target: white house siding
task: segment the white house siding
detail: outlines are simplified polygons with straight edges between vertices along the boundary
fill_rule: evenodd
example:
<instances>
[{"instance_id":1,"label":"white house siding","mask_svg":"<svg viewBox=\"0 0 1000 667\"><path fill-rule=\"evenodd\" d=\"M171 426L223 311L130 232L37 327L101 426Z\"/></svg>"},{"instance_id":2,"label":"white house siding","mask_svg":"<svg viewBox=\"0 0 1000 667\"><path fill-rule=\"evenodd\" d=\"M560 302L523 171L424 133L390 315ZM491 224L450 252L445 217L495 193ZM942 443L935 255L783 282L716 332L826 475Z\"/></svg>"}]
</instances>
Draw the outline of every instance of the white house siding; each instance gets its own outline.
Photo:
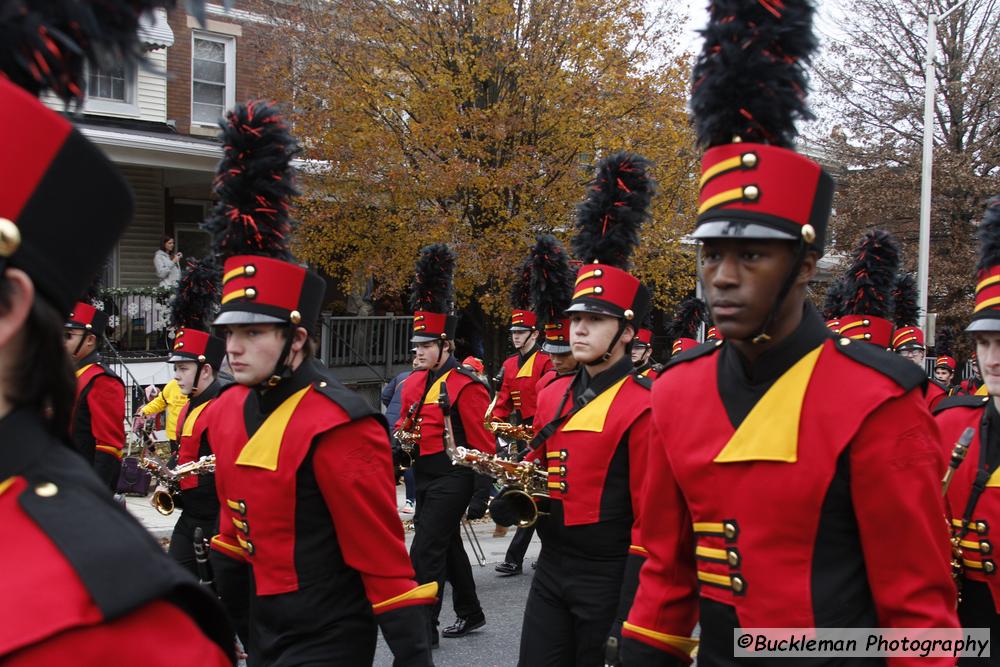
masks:
<instances>
[{"instance_id":1,"label":"white house siding","mask_svg":"<svg viewBox=\"0 0 1000 667\"><path fill-rule=\"evenodd\" d=\"M139 68L137 75L136 99L141 120L163 123L166 119L167 82L165 76L167 61L166 48L147 53L148 68Z\"/></svg>"},{"instance_id":2,"label":"white house siding","mask_svg":"<svg viewBox=\"0 0 1000 667\"><path fill-rule=\"evenodd\" d=\"M132 187L135 198L135 213L133 221L127 228L118 245L117 252L118 282L121 287L136 287L156 285L159 281L153 267L153 256L159 245L163 233L165 216L165 195L162 169L123 165L117 165Z\"/></svg>"}]
</instances>

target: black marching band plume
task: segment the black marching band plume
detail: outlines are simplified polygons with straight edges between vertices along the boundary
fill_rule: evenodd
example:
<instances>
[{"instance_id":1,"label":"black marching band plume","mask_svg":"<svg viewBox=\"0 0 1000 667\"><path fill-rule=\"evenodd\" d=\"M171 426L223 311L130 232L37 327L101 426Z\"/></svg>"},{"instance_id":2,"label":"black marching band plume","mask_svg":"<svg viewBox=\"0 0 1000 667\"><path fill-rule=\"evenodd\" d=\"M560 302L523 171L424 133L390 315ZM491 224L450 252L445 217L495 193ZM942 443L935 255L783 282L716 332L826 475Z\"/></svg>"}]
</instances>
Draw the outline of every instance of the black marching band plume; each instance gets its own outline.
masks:
<instances>
[{"instance_id":1,"label":"black marching band plume","mask_svg":"<svg viewBox=\"0 0 1000 667\"><path fill-rule=\"evenodd\" d=\"M221 138L224 151L213 185L218 201L209 217L201 227L213 237L213 250L218 257L226 258L236 255L260 255L290 261L289 238L294 226L289 214L291 199L297 195L291 161L301 151L276 107L263 101L251 101L228 112L222 124Z\"/></svg>"},{"instance_id":2,"label":"black marching band plume","mask_svg":"<svg viewBox=\"0 0 1000 667\"><path fill-rule=\"evenodd\" d=\"M671 357L698 345L697 337L702 324L708 321L708 311L706 303L698 297L689 297L680 303L677 308L674 319L668 325L666 331L667 336L672 342Z\"/></svg>"},{"instance_id":3,"label":"black marching band plume","mask_svg":"<svg viewBox=\"0 0 1000 667\"><path fill-rule=\"evenodd\" d=\"M979 259L977 265L975 303L972 319L965 331L1000 331L1000 196L994 196L989 200L982 220L978 228L979 246Z\"/></svg>"},{"instance_id":4,"label":"black marching band plume","mask_svg":"<svg viewBox=\"0 0 1000 667\"><path fill-rule=\"evenodd\" d=\"M896 327L912 327L917 326L920 314L918 292L916 280L911 273L904 272L897 275L893 289L894 313L893 321Z\"/></svg>"},{"instance_id":5,"label":"black marching band plume","mask_svg":"<svg viewBox=\"0 0 1000 667\"><path fill-rule=\"evenodd\" d=\"M891 346L895 308L894 291L896 278L900 265L900 252L898 244L891 234L884 230L872 230L865 233L854 250L852 262L844 277L844 302L840 320L839 334L848 338L867 341L885 348Z\"/></svg>"},{"instance_id":6,"label":"black marching band plume","mask_svg":"<svg viewBox=\"0 0 1000 667\"><path fill-rule=\"evenodd\" d=\"M213 316L219 297L219 283L221 279L221 273L217 264L210 258L193 260L189 259L178 283L171 310L171 322L174 329L187 328L208 331L212 323Z\"/></svg>"},{"instance_id":7,"label":"black marching band plume","mask_svg":"<svg viewBox=\"0 0 1000 667\"><path fill-rule=\"evenodd\" d=\"M532 310L531 276L532 268L532 261L530 253L517 268L510 289L511 313L509 323L510 331L532 331L536 329L537 321L536 315Z\"/></svg>"},{"instance_id":8,"label":"black marching band plume","mask_svg":"<svg viewBox=\"0 0 1000 667\"><path fill-rule=\"evenodd\" d=\"M411 342L420 342L454 340L459 317L451 314L454 301L453 277L456 265L456 255L446 243L435 243L422 248L416 263L414 278L411 288L410 305L414 312L413 329Z\"/></svg>"},{"instance_id":9,"label":"black marching band plume","mask_svg":"<svg viewBox=\"0 0 1000 667\"><path fill-rule=\"evenodd\" d=\"M536 237L536 241L530 256L531 268L530 291L535 310L537 326L544 332L542 350L548 353L560 354L570 352L569 333L569 321L564 314L573 297L575 273L571 266L569 258L560 242L551 234L541 234Z\"/></svg>"},{"instance_id":10,"label":"black marching band plume","mask_svg":"<svg viewBox=\"0 0 1000 667\"><path fill-rule=\"evenodd\" d=\"M831 322L837 322L839 317L844 313L846 298L845 289L846 291L845 276L838 276L830 282L824 295L824 299L821 311L822 317L827 320L828 326L831 326Z\"/></svg>"},{"instance_id":11,"label":"black marching band plume","mask_svg":"<svg viewBox=\"0 0 1000 667\"><path fill-rule=\"evenodd\" d=\"M642 156L619 151L600 162L586 198L577 208L576 234L572 240L572 248L575 256L585 264L598 263L628 270L632 253L639 243L641 225L650 217L649 208L656 185L648 174L649 164Z\"/></svg>"},{"instance_id":12,"label":"black marching band plume","mask_svg":"<svg viewBox=\"0 0 1000 667\"><path fill-rule=\"evenodd\" d=\"M0 69L12 82L35 96L49 90L67 104L82 105L85 95L85 62L97 65L127 61L142 61L144 54L138 32L142 15L151 13L158 8L170 9L176 5L175 0L106 0L99 2L72 0L11 0L4 3L0 17ZM204 17L204 0L188 0L188 9L197 17Z\"/></svg>"},{"instance_id":13,"label":"black marching band plume","mask_svg":"<svg viewBox=\"0 0 1000 667\"><path fill-rule=\"evenodd\" d=\"M700 32L704 38L703 49L694 67L691 106L698 143L705 148L741 141L791 148L797 135L796 121L813 119L806 105L808 82L806 67L818 45L812 26L815 10L811 2L800 0L760 0L756 2L741 0L713 0L709 5L710 23Z\"/></svg>"}]
</instances>

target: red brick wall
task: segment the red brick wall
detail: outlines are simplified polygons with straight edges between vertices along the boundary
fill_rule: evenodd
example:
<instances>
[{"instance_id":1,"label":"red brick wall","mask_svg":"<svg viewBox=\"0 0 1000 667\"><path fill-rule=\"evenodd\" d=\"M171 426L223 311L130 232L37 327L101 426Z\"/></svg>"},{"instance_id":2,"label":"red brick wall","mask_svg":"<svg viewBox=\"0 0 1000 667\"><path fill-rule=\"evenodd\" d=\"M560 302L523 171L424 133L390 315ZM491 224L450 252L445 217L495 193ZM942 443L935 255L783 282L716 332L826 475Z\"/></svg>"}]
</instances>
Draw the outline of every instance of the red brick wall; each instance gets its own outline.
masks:
<instances>
[{"instance_id":1,"label":"red brick wall","mask_svg":"<svg viewBox=\"0 0 1000 667\"><path fill-rule=\"evenodd\" d=\"M235 101L239 103L254 98L274 99L284 103L289 97L289 91L263 90L259 74L262 58L266 58L270 40L275 38L276 28L266 23L244 21L230 16L209 14L206 18L213 21L240 26L243 35L235 37L236 69L236 82ZM175 121L177 130L180 134L190 134L191 108L191 30L188 26L188 16L182 7L186 3L178 3L179 7L171 11L168 16L169 24L174 34L174 45L167 51L167 119ZM244 9L262 14L268 10L258 2L251 3L238 1L233 3L235 9Z\"/></svg>"}]
</instances>

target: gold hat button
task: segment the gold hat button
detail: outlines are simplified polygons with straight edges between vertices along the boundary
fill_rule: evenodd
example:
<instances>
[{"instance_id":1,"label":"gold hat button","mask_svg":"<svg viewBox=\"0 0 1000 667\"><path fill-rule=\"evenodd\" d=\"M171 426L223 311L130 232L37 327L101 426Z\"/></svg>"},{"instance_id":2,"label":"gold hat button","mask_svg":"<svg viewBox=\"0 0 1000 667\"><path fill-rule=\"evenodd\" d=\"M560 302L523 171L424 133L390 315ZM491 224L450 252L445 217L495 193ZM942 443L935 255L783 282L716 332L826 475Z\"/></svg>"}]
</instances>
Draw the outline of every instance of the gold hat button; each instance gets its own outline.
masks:
<instances>
[{"instance_id":1,"label":"gold hat button","mask_svg":"<svg viewBox=\"0 0 1000 667\"><path fill-rule=\"evenodd\" d=\"M34 492L41 497L52 497L58 494L58 488L56 484L50 482L46 482L35 487Z\"/></svg>"},{"instance_id":2,"label":"gold hat button","mask_svg":"<svg viewBox=\"0 0 1000 667\"><path fill-rule=\"evenodd\" d=\"M751 168L757 165L758 159L756 153L746 153L741 156L741 161L742 165L746 168Z\"/></svg>"},{"instance_id":3,"label":"gold hat button","mask_svg":"<svg viewBox=\"0 0 1000 667\"><path fill-rule=\"evenodd\" d=\"M0 256L5 257L9 257L19 248L21 241L21 237L19 229L12 221L6 218L0 217Z\"/></svg>"},{"instance_id":4,"label":"gold hat button","mask_svg":"<svg viewBox=\"0 0 1000 667\"><path fill-rule=\"evenodd\" d=\"M244 268L245 275L251 277L255 275L256 271L256 267L253 265L246 265Z\"/></svg>"},{"instance_id":5,"label":"gold hat button","mask_svg":"<svg viewBox=\"0 0 1000 667\"><path fill-rule=\"evenodd\" d=\"M248 288L245 290L245 294L246 298L250 299L254 299L256 297L257 293L255 289L253 288Z\"/></svg>"},{"instance_id":6,"label":"gold hat button","mask_svg":"<svg viewBox=\"0 0 1000 667\"><path fill-rule=\"evenodd\" d=\"M744 187L743 191L743 195L745 199L752 201L756 200L759 196L760 192L758 187L754 185L749 185Z\"/></svg>"}]
</instances>

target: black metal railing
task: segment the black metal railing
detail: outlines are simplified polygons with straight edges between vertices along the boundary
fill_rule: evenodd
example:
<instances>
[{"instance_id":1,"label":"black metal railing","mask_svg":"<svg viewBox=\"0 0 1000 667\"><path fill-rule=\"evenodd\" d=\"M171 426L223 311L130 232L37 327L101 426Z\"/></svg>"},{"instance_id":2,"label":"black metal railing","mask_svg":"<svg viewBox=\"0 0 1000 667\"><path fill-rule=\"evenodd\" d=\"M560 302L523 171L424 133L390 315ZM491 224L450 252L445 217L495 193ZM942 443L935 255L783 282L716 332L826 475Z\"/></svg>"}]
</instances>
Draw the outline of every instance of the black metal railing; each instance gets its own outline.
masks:
<instances>
[{"instance_id":1,"label":"black metal railing","mask_svg":"<svg viewBox=\"0 0 1000 667\"><path fill-rule=\"evenodd\" d=\"M361 317L344 317L324 315L321 320L320 337L320 359L329 367L341 367L360 366L368 367L373 372L373 379L384 379L391 376L393 367L408 363L412 356L410 338L412 331L412 316L397 316L391 314L383 316Z\"/></svg>"},{"instance_id":2,"label":"black metal railing","mask_svg":"<svg viewBox=\"0 0 1000 667\"><path fill-rule=\"evenodd\" d=\"M172 289L159 287L143 287L139 288L106 288L100 292L101 309L110 316L106 333L107 338L123 357L150 356L161 356L166 354L168 349L168 334L170 319L170 299L174 293Z\"/></svg>"}]
</instances>

